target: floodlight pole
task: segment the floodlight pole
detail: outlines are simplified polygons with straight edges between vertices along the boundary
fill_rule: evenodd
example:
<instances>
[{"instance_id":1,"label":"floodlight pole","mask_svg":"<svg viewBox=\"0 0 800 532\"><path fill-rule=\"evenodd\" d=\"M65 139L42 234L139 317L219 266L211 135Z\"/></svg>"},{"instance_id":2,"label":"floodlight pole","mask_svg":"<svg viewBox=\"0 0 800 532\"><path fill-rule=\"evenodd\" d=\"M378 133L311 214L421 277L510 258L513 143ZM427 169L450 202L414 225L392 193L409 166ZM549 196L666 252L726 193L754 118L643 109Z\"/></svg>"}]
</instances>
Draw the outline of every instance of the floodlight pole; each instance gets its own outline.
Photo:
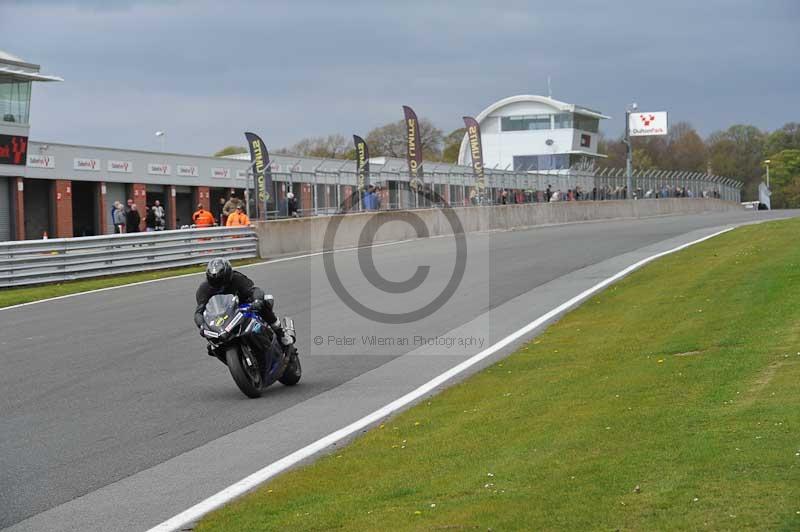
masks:
<instances>
[{"instance_id":1,"label":"floodlight pole","mask_svg":"<svg viewBox=\"0 0 800 532\"><path fill-rule=\"evenodd\" d=\"M630 111L626 108L625 119L625 133L624 142L626 146L626 179L627 191L626 200L630 197L632 186L632 149L629 132L629 121Z\"/></svg>"},{"instance_id":2,"label":"floodlight pole","mask_svg":"<svg viewBox=\"0 0 800 532\"><path fill-rule=\"evenodd\" d=\"M625 117L625 131L624 142L626 146L626 184L627 190L626 199L632 198L632 190L633 186L632 181L632 164L633 162L632 147L630 136L629 118L632 111L636 110L637 104L634 103L626 108Z\"/></svg>"}]
</instances>

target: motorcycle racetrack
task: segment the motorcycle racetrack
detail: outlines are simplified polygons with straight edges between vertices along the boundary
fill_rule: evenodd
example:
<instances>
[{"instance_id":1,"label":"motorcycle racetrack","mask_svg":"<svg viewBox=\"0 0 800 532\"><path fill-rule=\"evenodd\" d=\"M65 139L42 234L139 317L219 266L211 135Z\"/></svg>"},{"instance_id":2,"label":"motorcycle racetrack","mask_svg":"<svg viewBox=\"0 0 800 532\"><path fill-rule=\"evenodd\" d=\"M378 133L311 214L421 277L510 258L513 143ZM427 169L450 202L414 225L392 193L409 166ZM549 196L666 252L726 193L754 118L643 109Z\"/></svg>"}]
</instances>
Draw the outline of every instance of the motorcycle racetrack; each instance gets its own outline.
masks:
<instances>
[{"instance_id":1,"label":"motorcycle racetrack","mask_svg":"<svg viewBox=\"0 0 800 532\"><path fill-rule=\"evenodd\" d=\"M0 527L12 530L143 530L158 524L284 456L372 412L454 366L603 279L646 257L738 224L794 216L797 212L740 212L573 224L466 236L467 258L463 279L442 306L416 321L385 324L353 311L332 288L320 253L245 267L242 271L275 297L277 313L295 318L304 379L295 387L272 386L261 399L249 400L240 393L223 364L205 354L205 345L191 321L199 275L159 281L0 310L0 363ZM336 272L354 299L388 314L417 311L444 289L454 269L455 243L449 238L433 238L373 247L372 252L377 272L397 285L408 279L421 264L431 266L425 281L415 290L389 295L364 282L358 251L335 252ZM495 356L512 351L512 344Z\"/></svg>"}]
</instances>

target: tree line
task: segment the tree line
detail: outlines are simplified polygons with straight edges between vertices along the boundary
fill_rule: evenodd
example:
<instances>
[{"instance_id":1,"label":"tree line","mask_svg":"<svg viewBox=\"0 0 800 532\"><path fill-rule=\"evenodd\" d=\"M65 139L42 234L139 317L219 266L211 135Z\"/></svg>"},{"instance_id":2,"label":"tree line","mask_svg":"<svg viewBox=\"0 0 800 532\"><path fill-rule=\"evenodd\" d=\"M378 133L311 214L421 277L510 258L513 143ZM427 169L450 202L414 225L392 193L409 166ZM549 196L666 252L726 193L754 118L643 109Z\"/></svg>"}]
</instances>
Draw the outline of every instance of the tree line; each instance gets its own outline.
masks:
<instances>
[{"instance_id":1,"label":"tree line","mask_svg":"<svg viewBox=\"0 0 800 532\"><path fill-rule=\"evenodd\" d=\"M352 137L347 137L339 133L325 136L304 138L293 145L270 151L275 154L334 159L355 159L355 151ZM456 163L461 142L465 132L464 128L457 129L446 135L428 119L420 118L419 123L423 160ZM371 157L383 156L401 158L406 158L406 125L402 119L372 129L365 138L369 148ZM213 156L223 156L248 152L245 146L228 146L216 152Z\"/></svg>"},{"instance_id":2,"label":"tree line","mask_svg":"<svg viewBox=\"0 0 800 532\"><path fill-rule=\"evenodd\" d=\"M706 172L739 180L743 183L742 197L745 201L758 199L758 184L765 179L765 160L769 160L773 208L800 207L800 123L791 122L772 132L763 131L751 125L739 124L711 134L704 140L689 122L679 122L670 126L669 134L664 136L636 137L632 139L634 168ZM338 133L326 136L304 138L293 145L273 151L278 154L337 159L355 159L355 152L352 139ZM463 127L446 134L428 119L420 118L420 129L423 158L429 161L456 163L461 142L465 132ZM404 158L406 154L406 136L405 121L399 120L372 129L365 138L372 157L382 156ZM598 167L625 168L625 147L621 136L610 140L601 133L597 150L608 157L598 160ZM229 146L214 154L220 156L247 152L244 146Z\"/></svg>"},{"instance_id":3,"label":"tree line","mask_svg":"<svg viewBox=\"0 0 800 532\"><path fill-rule=\"evenodd\" d=\"M800 207L800 166L796 163L800 154L800 123L791 122L772 132L763 131L751 125L738 124L713 133L704 140L688 122L679 122L670 126L668 136L632 137L634 169L662 169L706 172L736 179L743 183L742 197L746 200L758 198L758 184L765 179L766 167L764 160L770 160L770 179L773 192L772 201L774 207ZM599 161L600 167L625 167L625 146L621 137L611 140L602 137L597 149L608 157Z\"/></svg>"}]
</instances>

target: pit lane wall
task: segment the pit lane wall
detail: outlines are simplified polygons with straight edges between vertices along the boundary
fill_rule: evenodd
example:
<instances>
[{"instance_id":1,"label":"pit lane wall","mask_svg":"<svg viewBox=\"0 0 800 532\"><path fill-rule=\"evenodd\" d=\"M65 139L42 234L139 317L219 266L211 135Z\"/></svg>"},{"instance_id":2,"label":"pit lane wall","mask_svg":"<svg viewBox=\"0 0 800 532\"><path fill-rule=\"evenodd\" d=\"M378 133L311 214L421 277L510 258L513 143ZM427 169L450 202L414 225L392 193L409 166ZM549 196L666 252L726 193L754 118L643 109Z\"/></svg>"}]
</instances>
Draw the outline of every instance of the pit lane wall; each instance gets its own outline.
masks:
<instances>
[{"instance_id":1,"label":"pit lane wall","mask_svg":"<svg viewBox=\"0 0 800 532\"><path fill-rule=\"evenodd\" d=\"M396 241L419 238L418 229L423 223L429 237L454 233L446 211L439 209L420 209L409 211L385 211L279 220L254 223L259 243L259 257L268 258L290 254L317 252L326 249L342 249L371 243ZM716 199L678 198L663 199L568 202L453 208L449 217L455 215L465 233L532 227L544 225L597 220L630 219L667 215L738 211L744 208L738 203ZM338 223L332 244L326 246L324 241L328 226Z\"/></svg>"}]
</instances>

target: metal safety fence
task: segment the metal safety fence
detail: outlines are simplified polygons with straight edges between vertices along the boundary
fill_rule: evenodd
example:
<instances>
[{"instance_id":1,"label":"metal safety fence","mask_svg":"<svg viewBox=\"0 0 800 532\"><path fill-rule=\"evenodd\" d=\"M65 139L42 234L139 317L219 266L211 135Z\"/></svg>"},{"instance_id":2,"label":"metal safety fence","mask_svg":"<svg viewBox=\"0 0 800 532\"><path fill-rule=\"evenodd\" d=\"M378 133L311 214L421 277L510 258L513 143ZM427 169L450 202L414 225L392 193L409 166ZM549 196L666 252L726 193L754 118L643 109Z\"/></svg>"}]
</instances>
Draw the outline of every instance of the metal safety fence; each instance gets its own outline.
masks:
<instances>
[{"instance_id":1,"label":"metal safety fence","mask_svg":"<svg viewBox=\"0 0 800 532\"><path fill-rule=\"evenodd\" d=\"M536 171L515 171L486 169L483 192L479 190L477 179L472 173L456 171L452 167L446 171L425 171L423 190L411 190L410 177L405 167L392 168L385 166L369 174L369 181L375 186L380 210L427 208L438 205L464 206L569 201L596 201L625 199L692 198L716 198L740 203L742 183L734 179L701 172L658 170L634 170L632 176L633 191L628 191L625 169L575 169ZM324 172L273 172L273 196L277 201L272 203L267 219L282 218L288 215L286 194L292 191L297 199L297 213L301 216L327 215L355 210L363 210L363 206L353 206L352 195L357 185L356 175L349 171L328 170Z\"/></svg>"},{"instance_id":2,"label":"metal safety fence","mask_svg":"<svg viewBox=\"0 0 800 532\"><path fill-rule=\"evenodd\" d=\"M5 287L57 282L115 274L120 274L199 264L207 261L213 256L222 255L229 259L257 258L258 239L251 227L190 229L76 238L6 242L0 243L0 287Z\"/></svg>"}]
</instances>

